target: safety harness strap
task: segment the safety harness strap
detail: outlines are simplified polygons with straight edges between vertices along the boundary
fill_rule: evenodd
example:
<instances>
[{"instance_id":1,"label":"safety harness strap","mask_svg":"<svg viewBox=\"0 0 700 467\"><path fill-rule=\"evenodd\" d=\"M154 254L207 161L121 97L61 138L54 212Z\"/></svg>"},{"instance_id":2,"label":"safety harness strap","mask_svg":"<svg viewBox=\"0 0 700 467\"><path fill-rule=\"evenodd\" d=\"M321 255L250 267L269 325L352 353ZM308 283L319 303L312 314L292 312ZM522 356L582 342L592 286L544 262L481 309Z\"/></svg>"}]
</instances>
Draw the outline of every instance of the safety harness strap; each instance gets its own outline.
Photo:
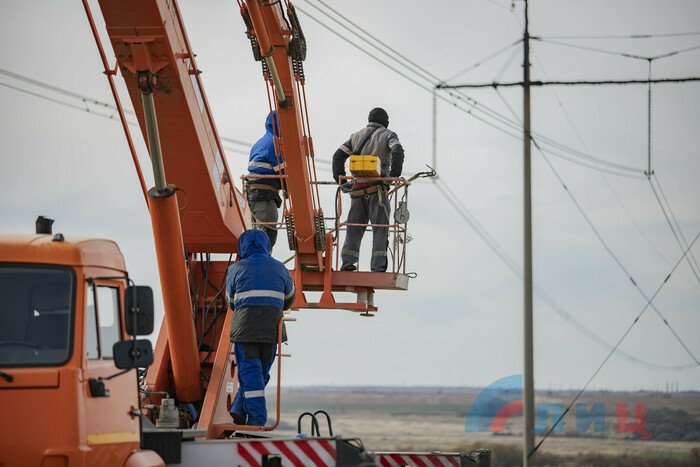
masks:
<instances>
[{"instance_id":1,"label":"safety harness strap","mask_svg":"<svg viewBox=\"0 0 700 467\"><path fill-rule=\"evenodd\" d=\"M277 192L279 189L269 185L263 184L252 184L252 183L248 185L249 190L250 189L259 189Z\"/></svg>"}]
</instances>

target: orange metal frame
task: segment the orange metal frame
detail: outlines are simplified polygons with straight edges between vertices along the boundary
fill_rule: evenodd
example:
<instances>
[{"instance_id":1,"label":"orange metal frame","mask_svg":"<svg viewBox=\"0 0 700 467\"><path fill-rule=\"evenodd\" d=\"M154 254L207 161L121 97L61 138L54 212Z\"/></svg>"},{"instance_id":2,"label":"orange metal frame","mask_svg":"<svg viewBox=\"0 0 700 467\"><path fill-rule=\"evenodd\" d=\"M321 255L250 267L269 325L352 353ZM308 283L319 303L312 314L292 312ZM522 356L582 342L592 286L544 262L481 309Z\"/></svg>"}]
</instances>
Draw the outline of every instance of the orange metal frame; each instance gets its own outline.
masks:
<instances>
[{"instance_id":1,"label":"orange metal frame","mask_svg":"<svg viewBox=\"0 0 700 467\"><path fill-rule=\"evenodd\" d=\"M141 186L145 193L145 184L113 78L119 68L146 140L146 126L138 77L144 71L158 78L153 91L166 180L177 187L177 194L166 197L148 196L165 305L165 317L154 352L155 358L146 378L147 389L175 394L180 401L203 401L199 424L208 427L208 437L218 437L232 425L218 423L215 416L222 410L221 385L225 380L230 350L228 335L231 311L226 316L223 326L215 326L221 314L205 317L200 303L193 304L190 287L199 281L205 283L203 305L220 299L221 291L207 286L207 282L224 283L227 262L210 262L206 273L191 267L196 254L235 252L240 234L252 224L245 196L234 186L179 9L175 0L98 0L116 59L114 68L109 65L87 0L82 0L122 122ZM285 159L286 210L294 217L296 250L295 268L290 272L298 292L294 308L329 308L366 312L378 309L370 304L336 302L333 292L372 292L379 289L406 290L406 277L396 272L382 273L333 271L333 257L338 241L331 234L317 231L317 219L323 216L320 205L303 79L296 75L288 51L292 33L283 17L282 5L286 4L288 14L293 8L290 2L263 4L256 0L240 3L242 13L249 13L262 55L273 59L279 81L265 75L268 96L281 94L272 82L277 82L286 98L285 105L278 105L277 98L270 100L270 107L278 110L281 137L276 139L276 147ZM213 321L212 350L204 352L197 348L197 333ZM316 303L307 301L303 291L321 291L321 299Z\"/></svg>"}]
</instances>

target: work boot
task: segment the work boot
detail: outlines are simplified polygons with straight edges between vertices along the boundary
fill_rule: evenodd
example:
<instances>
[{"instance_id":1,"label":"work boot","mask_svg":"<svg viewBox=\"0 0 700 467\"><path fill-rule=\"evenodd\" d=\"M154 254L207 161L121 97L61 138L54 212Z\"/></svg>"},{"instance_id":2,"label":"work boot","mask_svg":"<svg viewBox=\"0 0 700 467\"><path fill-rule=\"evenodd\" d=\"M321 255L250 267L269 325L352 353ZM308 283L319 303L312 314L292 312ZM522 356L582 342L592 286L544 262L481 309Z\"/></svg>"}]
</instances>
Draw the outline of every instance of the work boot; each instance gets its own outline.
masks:
<instances>
[{"instance_id":1,"label":"work boot","mask_svg":"<svg viewBox=\"0 0 700 467\"><path fill-rule=\"evenodd\" d=\"M246 419L240 415L234 412L231 412L230 415L232 416L233 422L234 424L239 425L246 425Z\"/></svg>"}]
</instances>

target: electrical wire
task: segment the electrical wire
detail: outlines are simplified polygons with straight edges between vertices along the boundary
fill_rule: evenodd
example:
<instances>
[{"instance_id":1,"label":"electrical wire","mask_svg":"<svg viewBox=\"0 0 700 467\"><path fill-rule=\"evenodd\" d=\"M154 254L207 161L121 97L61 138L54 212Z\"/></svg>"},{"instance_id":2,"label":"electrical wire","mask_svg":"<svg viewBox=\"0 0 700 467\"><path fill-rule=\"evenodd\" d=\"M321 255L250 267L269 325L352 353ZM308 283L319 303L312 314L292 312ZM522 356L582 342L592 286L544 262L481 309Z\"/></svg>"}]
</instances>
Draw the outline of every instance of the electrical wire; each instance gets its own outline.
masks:
<instances>
[{"instance_id":1,"label":"electrical wire","mask_svg":"<svg viewBox=\"0 0 700 467\"><path fill-rule=\"evenodd\" d=\"M335 30L307 12L297 6L296 9L301 12L309 18L343 40L372 58L422 89L432 94L432 88L428 87L375 55L356 44ZM473 114L470 109L465 109L455 102L450 100L440 94L438 98L459 109L479 120L483 123L514 138L519 138L519 136L493 124L484 118Z\"/></svg>"},{"instance_id":2,"label":"electrical wire","mask_svg":"<svg viewBox=\"0 0 700 467\"><path fill-rule=\"evenodd\" d=\"M687 245L687 241L684 236L667 200L664 194L663 198L668 206L668 213L660 196L659 192L663 193L655 173L647 179L655 198L676 241L682 251ZM690 254L686 256L686 260L689 266L699 283L700 283L700 276L698 272L698 266L694 256L691 251ZM659 187L659 191L658 193L652 181L652 176ZM673 219L673 223L669 215L669 214Z\"/></svg>"},{"instance_id":3,"label":"electrical wire","mask_svg":"<svg viewBox=\"0 0 700 467\"><path fill-rule=\"evenodd\" d=\"M317 1L323 5L352 26L351 28L341 22L309 1L303 0L345 29L379 51L423 79L429 82L433 89L444 82L439 77L399 52L365 29L328 5L322 0ZM456 90L454 94L448 91L451 97L466 103L472 109L465 109L455 104L454 100L448 102L485 123L484 120L472 114L471 110L477 110L492 118L500 123L520 132L520 126L492 109L460 91ZM368 52L360 46L354 43L341 34L326 25L303 10L299 9L301 11L319 24L347 42L404 77L428 91L425 87L417 83L382 60ZM577 157L591 158L591 156L583 154L538 133L534 133L541 141ZM599 163L615 166L618 170L626 170L637 173L638 177L641 178L642 170L636 168L624 166L599 159ZM520 140L519 134L514 135L492 125L490 125ZM397 56L407 63L404 63L395 57ZM382 50L377 44L382 46L387 50ZM522 41L518 40L510 47ZM560 157L555 152L551 154ZM416 69L422 72L417 74ZM385 51L391 51L394 55ZM357 33L361 31L364 35ZM372 38L371 42L367 37Z\"/></svg>"},{"instance_id":4,"label":"electrical wire","mask_svg":"<svg viewBox=\"0 0 700 467\"><path fill-rule=\"evenodd\" d=\"M92 111L86 106L81 106L69 103L33 92L28 90L5 83L0 82L0 86L1 86L32 96L57 104L94 115L111 120L118 121L115 117L117 113L105 114L100 112ZM129 126L137 126L137 123L128 121ZM80 100L87 104L90 102Z\"/></svg>"},{"instance_id":5,"label":"electrical wire","mask_svg":"<svg viewBox=\"0 0 700 467\"><path fill-rule=\"evenodd\" d=\"M556 153L550 150L544 149L544 151L573 163L589 169L596 170L602 173L604 172L612 175L636 179L640 179L644 176L640 173L634 175L626 173L613 171L612 168L604 168L600 167L600 163L608 163L608 161L603 161L592 156L590 156L590 161L595 165L590 165L575 159L572 159L565 155ZM505 106L517 121L521 121L519 117L507 101L498 88L494 88L494 90Z\"/></svg>"},{"instance_id":6,"label":"electrical wire","mask_svg":"<svg viewBox=\"0 0 700 467\"><path fill-rule=\"evenodd\" d=\"M670 278L691 248L700 236L700 231L691 243L653 294L647 301L645 305L626 330L612 349L603 360L576 395L533 449L528 453L527 458L531 457L539 448L565 416L588 387L593 380L609 360L613 353L618 348L652 303L652 302Z\"/></svg>"},{"instance_id":7,"label":"electrical wire","mask_svg":"<svg viewBox=\"0 0 700 467\"><path fill-rule=\"evenodd\" d=\"M309 0L303 0L308 4L343 28L401 65L419 75L423 74L422 78L430 81L434 80L439 82L443 80L419 64L412 60L383 41L329 5L323 0L316 1L345 21L353 26L350 27L345 24L324 11ZM377 43L392 53L392 54L387 53L377 46ZM411 65L411 67L401 62L401 60ZM421 73L414 71L418 69ZM399 61L396 57L401 59Z\"/></svg>"},{"instance_id":8,"label":"electrical wire","mask_svg":"<svg viewBox=\"0 0 700 467\"><path fill-rule=\"evenodd\" d=\"M433 92L412 79L384 62L371 54L370 54L362 49L361 50L369 55L374 59L379 61L401 75L405 78L422 87L424 90ZM86 102L85 96L81 96L49 85L47 89L55 90L71 97L78 98L84 102ZM37 96L48 100L75 108L79 110L90 111L82 108L58 101L23 90L20 91ZM97 105L101 105L108 108L113 107L95 100L90 100L88 97L88 102ZM32 84L40 85L44 87L48 86L44 83L41 83L34 80L29 79L24 82L29 82ZM318 20L312 17L308 13L304 12L307 16L309 16L315 21L333 32L335 32L329 28L324 24ZM239 140L227 139L235 144L247 144ZM343 39L350 43L352 45L359 48L360 47L345 38L339 35ZM109 116L93 112L90 112L95 115L103 116L105 118L111 118ZM464 109L460 107L455 103L448 100L447 102L450 103L464 111ZM14 77L19 75L14 74L2 73ZM17 90L21 90L8 85L6 86ZM471 110L466 110L467 113L471 114ZM519 137L506 132L508 134L511 136ZM222 140L226 140L227 138L222 137ZM514 45L512 45L505 49L506 50ZM133 112L129 111L133 116ZM490 124L481 119L485 123ZM492 126L496 128L494 125L489 125ZM542 152L542 148L537 148L540 149ZM4 83L0 83L0 84L4 85ZM226 148L232 150L232 148ZM1 72L5 70L0 70ZM450 97L454 97L453 95ZM503 130L499 128L498 129Z\"/></svg>"},{"instance_id":9,"label":"electrical wire","mask_svg":"<svg viewBox=\"0 0 700 467\"><path fill-rule=\"evenodd\" d=\"M519 132L518 125L507 119L472 98L462 93L450 94L451 100L440 96L441 99L486 124L516 139L520 138L519 133L513 133L488 122L483 118L473 114L472 109L485 113L488 117L493 118ZM56 87L49 84L20 75L0 68L0 73L28 83L46 88L80 100L87 103L91 103L117 111L115 107L109 104ZM324 27L355 47L366 53L376 60L430 93L434 92L412 79L404 73L380 59L338 33L307 13L300 9L305 14ZM355 26L401 57L407 60L433 79L439 79L438 77L398 52L356 24L351 22ZM540 140L567 153L576 157L587 157L562 144L535 133ZM251 143L226 137L221 137L222 140L249 147ZM472 107L466 110L454 101L455 97ZM617 169L621 170L638 171L634 168L618 166ZM570 158L554 152L549 153L553 155L571 161ZM133 110L125 112L134 115ZM422 79L431 80L423 75ZM607 164L607 160L598 162ZM343 18L347 20L345 16L339 15ZM329 7L332 11L336 11Z\"/></svg>"},{"instance_id":10,"label":"electrical wire","mask_svg":"<svg viewBox=\"0 0 700 467\"><path fill-rule=\"evenodd\" d=\"M485 0L488 2L500 8L505 9L509 11L511 10L511 7L509 7L500 3L495 0Z\"/></svg>"},{"instance_id":11,"label":"electrical wire","mask_svg":"<svg viewBox=\"0 0 700 467\"><path fill-rule=\"evenodd\" d=\"M696 45L683 49L681 49L674 51L658 55L650 57L647 58L650 60L656 60L681 54L687 52L696 50L700 49L700 45Z\"/></svg>"},{"instance_id":12,"label":"electrical wire","mask_svg":"<svg viewBox=\"0 0 700 467\"><path fill-rule=\"evenodd\" d=\"M222 136L219 138L223 141L234 144L249 148L253 145L250 142L232 138L226 136Z\"/></svg>"},{"instance_id":13,"label":"electrical wire","mask_svg":"<svg viewBox=\"0 0 700 467\"><path fill-rule=\"evenodd\" d=\"M645 300L648 300L648 297L638 284L629 271L622 263L620 259L611 249L598 230L593 224L589 217L584 211L582 207L571 191L570 191L562 178L551 162L547 157L534 137L530 137L532 142L538 150L578 210L601 243L604 248L609 254ZM686 352L694 361L699 366L700 362L673 327L667 319L654 304L650 300L649 304ZM649 58L649 76L651 76L651 62L654 58ZM662 56L670 56L668 53ZM651 153L649 151L649 158Z\"/></svg>"},{"instance_id":14,"label":"electrical wire","mask_svg":"<svg viewBox=\"0 0 700 467\"><path fill-rule=\"evenodd\" d=\"M612 50L603 49L595 47L585 46L560 42L553 40L544 39L536 36L531 36L531 40L537 41L541 43L550 44L582 50L590 51L604 54L623 57L628 58L644 60L648 60L648 57L638 55L629 53Z\"/></svg>"},{"instance_id":15,"label":"electrical wire","mask_svg":"<svg viewBox=\"0 0 700 467\"><path fill-rule=\"evenodd\" d=\"M518 39L512 43L503 47L479 60L478 60L467 67L461 70L447 78L442 80L445 84L479 67L487 62L492 59L498 56L502 53L509 50L522 42L522 39ZM516 48L510 60L505 63L509 63L518 51Z\"/></svg>"},{"instance_id":16,"label":"electrical wire","mask_svg":"<svg viewBox=\"0 0 700 467\"><path fill-rule=\"evenodd\" d=\"M583 159L590 161L594 161L598 164L606 166L617 171L628 172L628 176L639 179L644 178L645 174L644 169L629 166L594 157L589 154L567 146L561 143L546 137L537 132L532 132L532 135L537 137L539 141L567 154L568 155ZM515 122L490 109L484 110L490 117L511 128L520 132L521 130L517 116ZM543 149L553 155L571 161L571 159L550 149ZM475 106L481 105L469 97L467 102ZM463 100L461 96L456 96L458 100ZM619 175L616 171L611 174ZM517 139L522 138L517 135Z\"/></svg>"},{"instance_id":17,"label":"electrical wire","mask_svg":"<svg viewBox=\"0 0 700 467\"><path fill-rule=\"evenodd\" d=\"M570 191L559 174L544 153L543 149L533 137L530 138L535 145L566 191L578 209L601 242L605 248L628 277L645 299L647 298L644 293L621 262L609 247L583 210L581 206ZM666 325L681 345L696 363L699 364L698 360L689 349L667 320L656 307L652 304L653 309ZM517 120L517 116L513 110L501 95L500 97Z\"/></svg>"},{"instance_id":18,"label":"electrical wire","mask_svg":"<svg viewBox=\"0 0 700 467\"><path fill-rule=\"evenodd\" d=\"M12 72L12 71L0 68L0 74L7 76L14 79L34 86L43 88L85 102L85 103L107 108L116 112L117 110L116 106L108 103L84 96L62 88ZM135 114L133 111L125 109L125 113L134 116Z\"/></svg>"},{"instance_id":19,"label":"electrical wire","mask_svg":"<svg viewBox=\"0 0 700 467\"><path fill-rule=\"evenodd\" d=\"M15 86L6 83L0 82L0 86L2 86L58 104L78 110L83 111L109 119L117 120L116 115L117 109L114 105L89 96L83 95L22 75L0 68L0 74L4 75L33 86L42 88L55 93L61 94L80 101L84 103L85 107L78 106L43 95ZM223 141L248 148L252 146L250 142L226 136L219 137ZM114 112L110 114L104 114L90 110L88 106L92 105ZM124 109L125 114L136 117L134 110ZM138 126L137 122L127 120L129 126ZM232 152L236 150L231 148Z\"/></svg>"},{"instance_id":20,"label":"electrical wire","mask_svg":"<svg viewBox=\"0 0 700 467\"><path fill-rule=\"evenodd\" d=\"M460 91L446 90L449 98L443 95L437 95L438 98L487 125L517 140L521 139L521 130L518 124ZM432 88L420 82L354 42L303 9L296 6L297 9L309 18L341 39L383 65L432 95L434 87L440 83L432 81L427 77L411 69L419 78L430 82ZM576 157L589 159L589 156L541 134L533 133L543 142L559 150ZM644 170L621 165L598 159L599 163L609 165L621 171L628 171L632 174L631 178L642 178ZM372 38L377 38L353 22L349 23ZM371 45L381 52L390 57L392 56L372 42ZM550 150L551 154L557 157L563 156L559 153ZM465 108L457 102L458 100L470 107ZM438 79L426 69L425 73ZM487 118L494 120L502 126L487 120ZM478 115L474 112L481 112L485 117ZM376 42L385 45L378 38ZM425 69L416 64L419 69ZM564 156L565 160L572 160ZM412 60L408 63L415 64Z\"/></svg>"},{"instance_id":21,"label":"electrical wire","mask_svg":"<svg viewBox=\"0 0 700 467\"><path fill-rule=\"evenodd\" d=\"M700 45L697 45L654 56L645 56L618 51L567 43L554 40L545 39L535 36L531 36L531 39L544 43L558 45L564 47L566 47L589 51L628 58L642 60L655 60L672 56L695 50L700 49Z\"/></svg>"},{"instance_id":22,"label":"electrical wire","mask_svg":"<svg viewBox=\"0 0 700 467\"><path fill-rule=\"evenodd\" d=\"M497 241L460 200L454 191L442 178L437 178L435 185L440 193L460 217L477 235L496 256L512 271L519 277L523 276L522 269L517 263L500 245ZM565 321L584 335L607 350L614 349L613 345L607 342L565 310L563 306L558 303L538 284L534 283L533 288L536 295L541 299ZM651 369L679 371L697 367L696 364L673 365L661 364L642 359L616 348L615 354L631 363Z\"/></svg>"},{"instance_id":23,"label":"electrical wire","mask_svg":"<svg viewBox=\"0 0 700 467\"><path fill-rule=\"evenodd\" d=\"M647 242L668 265L672 264L651 241L643 230L632 216L628 209L603 173L603 170L599 170L600 174L627 216ZM590 154L590 150L587 146L580 133L574 124L570 115L564 106L556 90L553 87L552 90L561 108L575 133L586 151ZM547 74L540 60L535 51L531 51L533 55L546 79L548 79ZM649 80L651 80L651 63L654 58L648 60L649 64ZM515 14L513 16L517 23L522 29L522 24ZM512 110L501 94L501 99L509 108L513 114ZM652 131L649 127L649 139ZM668 56L674 54L673 52L669 54L663 54ZM649 156L650 154L650 140L649 142ZM649 104L652 102L649 96ZM649 113L652 111L649 105ZM649 93L651 86L649 83ZM600 168L596 163L596 168ZM649 122L651 120L649 114Z\"/></svg>"},{"instance_id":24,"label":"electrical wire","mask_svg":"<svg viewBox=\"0 0 700 467\"><path fill-rule=\"evenodd\" d=\"M581 205L568 187L559 173L541 149L535 139L531 138L532 143L540 152L545 161L572 201L577 209L607 252L622 271L645 300L649 300L647 295L641 288L630 272L624 265L618 256L612 250L593 223L590 218L583 209ZM695 356L673 328L665 317L652 302L650 305L657 315L661 319L683 348L699 366L700 362Z\"/></svg>"},{"instance_id":25,"label":"electrical wire","mask_svg":"<svg viewBox=\"0 0 700 467\"><path fill-rule=\"evenodd\" d=\"M660 38L694 36L700 35L700 31L696 31L694 32L664 33L628 34L630 35L552 35L538 36L542 39L566 39L564 40L573 39L579 40L600 39L641 39Z\"/></svg>"},{"instance_id":26,"label":"electrical wire","mask_svg":"<svg viewBox=\"0 0 700 467\"><path fill-rule=\"evenodd\" d=\"M117 122L119 121L116 117L116 108L95 99L79 95L71 95L87 105L96 104L114 111L114 113L106 114L96 111L90 110L90 107L76 105L18 87L6 83L0 82L1 86L56 104L103 118ZM227 146L222 146L225 151L241 155L249 156L249 152L244 150ZM244 141L222 136L221 140L244 146L251 147L252 144ZM321 159L315 158L316 163L330 166L332 162ZM139 127L138 123L133 121L127 120L127 124L134 127ZM48 90L55 91L51 86ZM328 170L324 168L320 170Z\"/></svg>"},{"instance_id":27,"label":"electrical wire","mask_svg":"<svg viewBox=\"0 0 700 467\"><path fill-rule=\"evenodd\" d=\"M511 63L519 53L520 51L519 49L515 48L509 57L504 63L502 67L499 71L495 76L493 80L494 81L498 81L505 73Z\"/></svg>"},{"instance_id":28,"label":"electrical wire","mask_svg":"<svg viewBox=\"0 0 700 467\"><path fill-rule=\"evenodd\" d=\"M658 254L660 258L670 266L670 262L661 252L656 245L652 242L636 220L635 220L630 211L610 182L610 180L605 176L606 171L602 170L599 164L594 160L595 168L598 172L620 207L631 222L653 250ZM574 122L570 114L564 105L562 100L555 88L550 88L561 110L585 151L590 155L591 151ZM532 51L533 56L545 78L549 79L541 61L536 53ZM495 90L503 102L513 115L517 118L513 110L497 88Z\"/></svg>"}]
</instances>

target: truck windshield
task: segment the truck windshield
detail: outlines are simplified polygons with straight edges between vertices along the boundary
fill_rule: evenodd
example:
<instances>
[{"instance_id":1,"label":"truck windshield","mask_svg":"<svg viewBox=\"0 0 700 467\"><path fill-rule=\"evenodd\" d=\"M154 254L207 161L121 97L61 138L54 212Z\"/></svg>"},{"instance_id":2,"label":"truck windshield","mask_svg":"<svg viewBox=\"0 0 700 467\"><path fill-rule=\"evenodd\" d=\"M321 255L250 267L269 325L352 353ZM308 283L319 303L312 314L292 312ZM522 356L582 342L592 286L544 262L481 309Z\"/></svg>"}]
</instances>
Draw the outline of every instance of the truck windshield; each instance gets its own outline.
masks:
<instances>
[{"instance_id":1,"label":"truck windshield","mask_svg":"<svg viewBox=\"0 0 700 467\"><path fill-rule=\"evenodd\" d=\"M73 298L74 280L70 269L51 266L33 267L0 264L0 367L61 365L70 357L72 316L74 308Z\"/></svg>"}]
</instances>

